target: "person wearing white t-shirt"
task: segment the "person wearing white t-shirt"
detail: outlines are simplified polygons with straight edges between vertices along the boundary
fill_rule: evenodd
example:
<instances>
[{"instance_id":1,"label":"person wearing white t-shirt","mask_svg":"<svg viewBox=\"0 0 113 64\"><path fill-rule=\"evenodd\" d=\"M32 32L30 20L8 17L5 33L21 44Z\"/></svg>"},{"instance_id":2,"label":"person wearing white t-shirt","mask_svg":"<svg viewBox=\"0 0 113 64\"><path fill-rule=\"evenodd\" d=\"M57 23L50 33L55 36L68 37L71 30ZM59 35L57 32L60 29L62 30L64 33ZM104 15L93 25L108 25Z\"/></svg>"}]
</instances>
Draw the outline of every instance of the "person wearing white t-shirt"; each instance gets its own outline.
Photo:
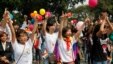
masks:
<instances>
[{"instance_id":1,"label":"person wearing white t-shirt","mask_svg":"<svg viewBox=\"0 0 113 64\"><path fill-rule=\"evenodd\" d=\"M30 36L28 36L28 34L25 30L21 29L17 30L16 34L15 31L11 21L12 21L7 15L5 19L6 20L11 30L12 38L12 44L14 51L14 57L16 64L32 64L32 49L34 37L35 32L37 28L37 20L34 18L35 19L34 28Z\"/></svg>"},{"instance_id":2,"label":"person wearing white t-shirt","mask_svg":"<svg viewBox=\"0 0 113 64\"><path fill-rule=\"evenodd\" d=\"M60 59L63 64L76 64L74 62L76 58L75 54L74 56L73 46L78 40L79 37L82 30L84 26L84 24L82 25L80 30L76 30L76 31L77 32L72 34L72 32L71 28L67 26L63 27L63 25L66 20L66 16L67 15L63 14L61 20L59 33L58 38L58 48L60 56Z\"/></svg>"},{"instance_id":3,"label":"person wearing white t-shirt","mask_svg":"<svg viewBox=\"0 0 113 64\"><path fill-rule=\"evenodd\" d=\"M47 18L47 16L43 24L43 30L42 28L44 39L45 37L45 45L46 51L48 54L49 59L49 63L55 63L54 60L53 56L55 55L53 53L54 49L58 36L58 32L55 32L56 26L56 22L55 17L53 17Z\"/></svg>"}]
</instances>

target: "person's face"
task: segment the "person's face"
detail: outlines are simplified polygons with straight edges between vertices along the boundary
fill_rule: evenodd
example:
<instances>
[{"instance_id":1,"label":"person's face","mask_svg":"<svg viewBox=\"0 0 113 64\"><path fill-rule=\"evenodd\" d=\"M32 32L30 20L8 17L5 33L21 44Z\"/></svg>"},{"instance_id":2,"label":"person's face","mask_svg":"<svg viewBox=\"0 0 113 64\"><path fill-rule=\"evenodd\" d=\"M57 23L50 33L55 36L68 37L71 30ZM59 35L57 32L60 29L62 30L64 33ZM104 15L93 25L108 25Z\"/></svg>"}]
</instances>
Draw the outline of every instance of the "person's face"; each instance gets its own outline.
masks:
<instances>
[{"instance_id":1,"label":"person's face","mask_svg":"<svg viewBox=\"0 0 113 64\"><path fill-rule=\"evenodd\" d=\"M66 36L71 36L72 32L71 33L71 29L68 29L66 33Z\"/></svg>"},{"instance_id":2,"label":"person's face","mask_svg":"<svg viewBox=\"0 0 113 64\"><path fill-rule=\"evenodd\" d=\"M107 12L102 12L101 14L101 18L104 19L108 16Z\"/></svg>"},{"instance_id":3,"label":"person's face","mask_svg":"<svg viewBox=\"0 0 113 64\"><path fill-rule=\"evenodd\" d=\"M22 33L21 33L19 38L18 39L21 44L25 44L28 38L26 34Z\"/></svg>"},{"instance_id":4,"label":"person's face","mask_svg":"<svg viewBox=\"0 0 113 64\"><path fill-rule=\"evenodd\" d=\"M110 26L109 25L105 25L104 28L104 33L107 34L108 34L110 30Z\"/></svg>"},{"instance_id":5,"label":"person's face","mask_svg":"<svg viewBox=\"0 0 113 64\"><path fill-rule=\"evenodd\" d=\"M14 25L14 29L16 30L20 27L18 25Z\"/></svg>"},{"instance_id":6,"label":"person's face","mask_svg":"<svg viewBox=\"0 0 113 64\"><path fill-rule=\"evenodd\" d=\"M4 34L3 35L0 39L2 42L6 42L7 38L7 36L8 35Z\"/></svg>"},{"instance_id":7,"label":"person's face","mask_svg":"<svg viewBox=\"0 0 113 64\"><path fill-rule=\"evenodd\" d=\"M53 24L54 25L49 27L49 31L53 31L54 32L56 28L56 24L57 23Z\"/></svg>"}]
</instances>

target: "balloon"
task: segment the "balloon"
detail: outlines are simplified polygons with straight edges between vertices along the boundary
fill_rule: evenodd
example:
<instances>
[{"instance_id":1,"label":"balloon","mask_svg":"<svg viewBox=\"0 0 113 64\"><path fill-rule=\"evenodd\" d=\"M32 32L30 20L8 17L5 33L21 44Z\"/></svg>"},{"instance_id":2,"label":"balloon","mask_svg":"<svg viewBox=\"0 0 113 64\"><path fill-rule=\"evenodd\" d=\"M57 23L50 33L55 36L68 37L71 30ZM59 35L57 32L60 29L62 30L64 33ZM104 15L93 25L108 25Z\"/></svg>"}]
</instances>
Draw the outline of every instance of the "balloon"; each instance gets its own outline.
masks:
<instances>
[{"instance_id":1,"label":"balloon","mask_svg":"<svg viewBox=\"0 0 113 64\"><path fill-rule=\"evenodd\" d=\"M37 11L36 10L32 13L37 14Z\"/></svg>"},{"instance_id":2,"label":"balloon","mask_svg":"<svg viewBox=\"0 0 113 64\"><path fill-rule=\"evenodd\" d=\"M37 15L37 19L38 21L42 21L43 17L41 15Z\"/></svg>"},{"instance_id":3,"label":"balloon","mask_svg":"<svg viewBox=\"0 0 113 64\"><path fill-rule=\"evenodd\" d=\"M71 14L73 13L69 12L67 13L67 17L71 17L73 15Z\"/></svg>"},{"instance_id":4,"label":"balloon","mask_svg":"<svg viewBox=\"0 0 113 64\"><path fill-rule=\"evenodd\" d=\"M96 5L97 7L98 1L98 0L89 0L89 7L94 8Z\"/></svg>"},{"instance_id":5,"label":"balloon","mask_svg":"<svg viewBox=\"0 0 113 64\"><path fill-rule=\"evenodd\" d=\"M51 13L50 12L46 12L46 16L49 17L51 17Z\"/></svg>"},{"instance_id":6,"label":"balloon","mask_svg":"<svg viewBox=\"0 0 113 64\"><path fill-rule=\"evenodd\" d=\"M13 19L13 15L11 14L9 15L11 19Z\"/></svg>"},{"instance_id":7,"label":"balloon","mask_svg":"<svg viewBox=\"0 0 113 64\"><path fill-rule=\"evenodd\" d=\"M34 13L32 13L30 14L31 18L33 18L37 15Z\"/></svg>"},{"instance_id":8,"label":"balloon","mask_svg":"<svg viewBox=\"0 0 113 64\"><path fill-rule=\"evenodd\" d=\"M29 26L30 31L32 31L34 27L31 23Z\"/></svg>"},{"instance_id":9,"label":"balloon","mask_svg":"<svg viewBox=\"0 0 113 64\"><path fill-rule=\"evenodd\" d=\"M82 24L83 26L84 22L80 21L76 24L76 29L78 30L82 29Z\"/></svg>"},{"instance_id":10,"label":"balloon","mask_svg":"<svg viewBox=\"0 0 113 64\"><path fill-rule=\"evenodd\" d=\"M112 42L113 40L113 32L109 35L109 38Z\"/></svg>"},{"instance_id":11,"label":"balloon","mask_svg":"<svg viewBox=\"0 0 113 64\"><path fill-rule=\"evenodd\" d=\"M37 38L34 42L34 48L37 49L39 44L39 40Z\"/></svg>"},{"instance_id":12,"label":"balloon","mask_svg":"<svg viewBox=\"0 0 113 64\"><path fill-rule=\"evenodd\" d=\"M34 24L34 21L36 20L32 19L31 20L31 24Z\"/></svg>"},{"instance_id":13,"label":"balloon","mask_svg":"<svg viewBox=\"0 0 113 64\"><path fill-rule=\"evenodd\" d=\"M77 20L73 19L75 20L71 20L72 25L73 24L76 24L77 22Z\"/></svg>"},{"instance_id":14,"label":"balloon","mask_svg":"<svg viewBox=\"0 0 113 64\"><path fill-rule=\"evenodd\" d=\"M40 9L40 11L39 11L41 15L45 15L46 12L45 9Z\"/></svg>"}]
</instances>

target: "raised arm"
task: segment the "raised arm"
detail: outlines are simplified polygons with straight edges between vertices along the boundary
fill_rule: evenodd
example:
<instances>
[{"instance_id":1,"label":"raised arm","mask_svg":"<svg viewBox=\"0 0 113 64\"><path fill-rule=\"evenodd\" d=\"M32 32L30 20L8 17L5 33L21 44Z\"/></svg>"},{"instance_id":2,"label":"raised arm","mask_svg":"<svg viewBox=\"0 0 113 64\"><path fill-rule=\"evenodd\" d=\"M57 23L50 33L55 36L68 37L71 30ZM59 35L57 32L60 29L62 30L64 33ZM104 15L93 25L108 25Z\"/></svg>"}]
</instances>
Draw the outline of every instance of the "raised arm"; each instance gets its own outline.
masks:
<instances>
[{"instance_id":1,"label":"raised arm","mask_svg":"<svg viewBox=\"0 0 113 64\"><path fill-rule=\"evenodd\" d=\"M8 13L7 9L5 7L4 15L3 13L3 18L1 22L1 25L4 29L6 26L7 21L4 19L7 19Z\"/></svg>"},{"instance_id":2,"label":"raised arm","mask_svg":"<svg viewBox=\"0 0 113 64\"><path fill-rule=\"evenodd\" d=\"M102 20L102 23L99 30L96 34L98 37L102 35L104 32L104 28L106 21L104 20Z\"/></svg>"},{"instance_id":3,"label":"raised arm","mask_svg":"<svg viewBox=\"0 0 113 64\"><path fill-rule=\"evenodd\" d=\"M45 37L46 34L46 30L47 20L48 18L46 16L45 20L43 20L42 32Z\"/></svg>"},{"instance_id":4,"label":"raised arm","mask_svg":"<svg viewBox=\"0 0 113 64\"><path fill-rule=\"evenodd\" d=\"M113 27L108 18L108 16L106 20L110 27L111 31L113 31Z\"/></svg>"},{"instance_id":5,"label":"raised arm","mask_svg":"<svg viewBox=\"0 0 113 64\"><path fill-rule=\"evenodd\" d=\"M16 36L14 28L12 24L12 21L9 16L9 11L7 11L4 17L4 19L7 23L8 24L11 31L11 36L12 34L11 38L13 44L14 43L16 39Z\"/></svg>"},{"instance_id":6,"label":"raised arm","mask_svg":"<svg viewBox=\"0 0 113 64\"><path fill-rule=\"evenodd\" d=\"M37 18L34 18L35 22L34 23L34 28L30 37L33 42L34 38L38 25L38 23Z\"/></svg>"},{"instance_id":7,"label":"raised arm","mask_svg":"<svg viewBox=\"0 0 113 64\"><path fill-rule=\"evenodd\" d=\"M79 37L85 25L89 20L89 18L86 18L84 22L81 27L82 28L78 30L75 34L75 38L78 42L79 38Z\"/></svg>"},{"instance_id":8,"label":"raised arm","mask_svg":"<svg viewBox=\"0 0 113 64\"><path fill-rule=\"evenodd\" d=\"M12 20L10 19L8 19L8 24L10 28L12 37L11 41L12 39L12 43L14 43L16 39L16 34L14 28L12 24Z\"/></svg>"},{"instance_id":9,"label":"raised arm","mask_svg":"<svg viewBox=\"0 0 113 64\"><path fill-rule=\"evenodd\" d=\"M60 26L59 27L59 31L58 38L60 38L61 40L62 36L62 31L64 23L63 25L64 21L65 23L66 17L64 13L63 13L61 17Z\"/></svg>"}]
</instances>

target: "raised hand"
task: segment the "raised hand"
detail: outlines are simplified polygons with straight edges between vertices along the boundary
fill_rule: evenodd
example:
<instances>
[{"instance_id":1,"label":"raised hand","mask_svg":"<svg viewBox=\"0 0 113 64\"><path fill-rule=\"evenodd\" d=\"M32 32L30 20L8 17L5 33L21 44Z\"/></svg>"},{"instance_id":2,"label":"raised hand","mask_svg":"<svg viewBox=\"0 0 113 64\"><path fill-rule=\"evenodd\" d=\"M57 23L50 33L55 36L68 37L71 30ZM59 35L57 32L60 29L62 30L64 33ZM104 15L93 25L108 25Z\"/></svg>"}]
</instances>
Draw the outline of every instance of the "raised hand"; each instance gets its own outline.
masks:
<instances>
[{"instance_id":1,"label":"raised hand","mask_svg":"<svg viewBox=\"0 0 113 64\"><path fill-rule=\"evenodd\" d=\"M10 19L10 15L9 17L10 13L6 8L3 15L3 19L6 21Z\"/></svg>"},{"instance_id":2,"label":"raised hand","mask_svg":"<svg viewBox=\"0 0 113 64\"><path fill-rule=\"evenodd\" d=\"M61 20L66 20L67 16L67 14L65 14L62 10Z\"/></svg>"}]
</instances>

